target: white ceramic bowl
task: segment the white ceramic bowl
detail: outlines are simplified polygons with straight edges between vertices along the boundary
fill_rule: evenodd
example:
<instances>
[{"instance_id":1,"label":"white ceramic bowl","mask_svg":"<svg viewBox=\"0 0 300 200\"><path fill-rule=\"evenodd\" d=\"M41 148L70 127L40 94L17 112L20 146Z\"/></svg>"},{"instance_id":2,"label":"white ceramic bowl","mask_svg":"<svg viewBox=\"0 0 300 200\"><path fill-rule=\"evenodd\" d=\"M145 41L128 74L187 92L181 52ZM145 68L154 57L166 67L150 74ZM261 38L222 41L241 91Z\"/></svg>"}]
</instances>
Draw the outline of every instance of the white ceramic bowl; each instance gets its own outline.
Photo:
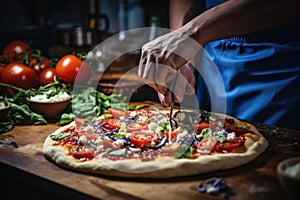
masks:
<instances>
[{"instance_id":1,"label":"white ceramic bowl","mask_svg":"<svg viewBox=\"0 0 300 200\"><path fill-rule=\"evenodd\" d=\"M277 167L277 173L281 184L291 197L293 199L300 199L300 156L296 157L294 157L288 158L280 162Z\"/></svg>"}]
</instances>

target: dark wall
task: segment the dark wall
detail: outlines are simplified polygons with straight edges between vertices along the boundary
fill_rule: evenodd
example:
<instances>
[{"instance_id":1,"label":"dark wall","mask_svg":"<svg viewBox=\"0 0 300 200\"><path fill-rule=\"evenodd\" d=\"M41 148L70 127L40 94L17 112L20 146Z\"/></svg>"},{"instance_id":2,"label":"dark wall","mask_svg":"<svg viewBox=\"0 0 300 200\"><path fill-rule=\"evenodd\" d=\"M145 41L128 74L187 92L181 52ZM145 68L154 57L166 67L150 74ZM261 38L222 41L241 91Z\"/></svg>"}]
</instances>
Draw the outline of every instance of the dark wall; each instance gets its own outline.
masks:
<instances>
[{"instance_id":1,"label":"dark wall","mask_svg":"<svg viewBox=\"0 0 300 200\"><path fill-rule=\"evenodd\" d=\"M16 40L24 40L30 42L32 46L38 48L47 53L48 47L57 43L57 32L60 28L75 26L87 26L88 22L89 4L89 0L7 0L1 2L0 23L0 51L2 54L2 49L9 41ZM149 23L151 15L156 15L159 19L161 27L168 27L168 0L141 0L140 3L143 8L145 25L149 27ZM100 0L100 8L103 3L109 2L117 4L112 10L106 11L112 13L117 13L118 11L119 0L109 0L111 1ZM118 19L113 19L111 23L118 23ZM118 16L117 14L112 16Z\"/></svg>"}]
</instances>

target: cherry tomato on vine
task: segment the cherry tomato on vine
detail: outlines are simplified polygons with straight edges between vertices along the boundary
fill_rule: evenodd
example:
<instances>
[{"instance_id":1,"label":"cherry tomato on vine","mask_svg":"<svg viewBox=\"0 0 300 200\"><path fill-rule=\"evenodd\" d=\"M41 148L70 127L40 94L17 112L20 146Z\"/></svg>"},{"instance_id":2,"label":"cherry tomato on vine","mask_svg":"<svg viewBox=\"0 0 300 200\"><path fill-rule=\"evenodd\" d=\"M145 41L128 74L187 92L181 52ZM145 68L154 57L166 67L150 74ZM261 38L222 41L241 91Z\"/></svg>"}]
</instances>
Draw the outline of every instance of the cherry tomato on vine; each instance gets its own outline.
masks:
<instances>
[{"instance_id":1,"label":"cherry tomato on vine","mask_svg":"<svg viewBox=\"0 0 300 200\"><path fill-rule=\"evenodd\" d=\"M0 82L1 80L1 75L4 69L4 67L0 66Z\"/></svg>"},{"instance_id":2,"label":"cherry tomato on vine","mask_svg":"<svg viewBox=\"0 0 300 200\"><path fill-rule=\"evenodd\" d=\"M76 80L77 83L83 84L87 82L90 78L91 74L91 70L88 64L83 61L78 57L74 55L69 54L61 58L57 63L55 69L56 67L56 73L58 78L61 78L64 82L73 84Z\"/></svg>"},{"instance_id":3,"label":"cherry tomato on vine","mask_svg":"<svg viewBox=\"0 0 300 200\"><path fill-rule=\"evenodd\" d=\"M39 75L39 79L42 85L45 85L51 83L55 81L54 79L56 75L56 70L53 68L47 68L43 70Z\"/></svg>"},{"instance_id":4,"label":"cherry tomato on vine","mask_svg":"<svg viewBox=\"0 0 300 200\"><path fill-rule=\"evenodd\" d=\"M9 59L7 55L0 55L0 66L2 67L6 66L9 62Z\"/></svg>"},{"instance_id":5,"label":"cherry tomato on vine","mask_svg":"<svg viewBox=\"0 0 300 200\"><path fill-rule=\"evenodd\" d=\"M25 89L34 88L38 86L39 86L39 82L38 77L35 72L35 71L28 67L20 63L13 62L13 63L8 64L4 69L1 74L1 82Z\"/></svg>"},{"instance_id":6,"label":"cherry tomato on vine","mask_svg":"<svg viewBox=\"0 0 300 200\"><path fill-rule=\"evenodd\" d=\"M50 68L52 64L51 63L47 58L43 57L34 57L36 58L32 58L29 62L29 67L33 69L37 74L39 74L45 69Z\"/></svg>"},{"instance_id":7,"label":"cherry tomato on vine","mask_svg":"<svg viewBox=\"0 0 300 200\"><path fill-rule=\"evenodd\" d=\"M31 48L28 43L24 42L25 41L21 41L15 40L17 41L12 41L10 42L4 47L3 54L8 55L14 55L19 54L24 52L32 50L31 49Z\"/></svg>"}]
</instances>

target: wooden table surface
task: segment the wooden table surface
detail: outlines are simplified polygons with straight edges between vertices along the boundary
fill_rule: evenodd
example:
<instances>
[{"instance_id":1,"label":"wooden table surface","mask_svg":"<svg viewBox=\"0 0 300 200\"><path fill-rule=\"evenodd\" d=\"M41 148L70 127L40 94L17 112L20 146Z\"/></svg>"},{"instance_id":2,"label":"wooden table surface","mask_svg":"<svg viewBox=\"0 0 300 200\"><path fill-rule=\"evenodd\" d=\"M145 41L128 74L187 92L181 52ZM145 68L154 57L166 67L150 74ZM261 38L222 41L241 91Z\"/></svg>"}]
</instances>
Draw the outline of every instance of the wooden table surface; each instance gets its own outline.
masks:
<instances>
[{"instance_id":1,"label":"wooden table surface","mask_svg":"<svg viewBox=\"0 0 300 200\"><path fill-rule=\"evenodd\" d=\"M37 199L111 199L109 200L119 199L222 199L221 196L215 196L201 193L191 188L199 185L203 180L213 177L221 177L228 183L234 193L229 199L264 199L287 199L287 194L281 186L276 173L276 167L279 162L285 158L300 155L300 132L265 125L257 123L253 123L267 139L270 145L266 151L254 161L246 165L234 169L189 177L171 179L155 180L151 180L116 178L81 173L63 169L48 161L44 156L42 151L43 143L46 137L59 127L55 124L51 124L40 126L16 126L10 132L0 135L0 140L7 140L17 142L18 148L8 145L0 145L0 188L1 196L5 195L12 199L33 195Z\"/></svg>"}]
</instances>

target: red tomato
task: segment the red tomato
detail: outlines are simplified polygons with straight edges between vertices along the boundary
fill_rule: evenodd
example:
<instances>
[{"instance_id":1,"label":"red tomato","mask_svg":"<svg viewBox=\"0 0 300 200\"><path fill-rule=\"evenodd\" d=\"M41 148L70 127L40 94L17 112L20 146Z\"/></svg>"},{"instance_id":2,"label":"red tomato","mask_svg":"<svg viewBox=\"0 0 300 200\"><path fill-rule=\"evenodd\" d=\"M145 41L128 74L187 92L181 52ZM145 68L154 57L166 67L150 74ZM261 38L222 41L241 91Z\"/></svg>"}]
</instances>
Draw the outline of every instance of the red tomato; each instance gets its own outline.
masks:
<instances>
[{"instance_id":1,"label":"red tomato","mask_svg":"<svg viewBox=\"0 0 300 200\"><path fill-rule=\"evenodd\" d=\"M111 130L120 129L122 123L119 119L115 119L111 118L113 119L107 119L102 121L103 123L107 123L107 124L102 126L102 128L104 128L106 130Z\"/></svg>"},{"instance_id":2,"label":"red tomato","mask_svg":"<svg viewBox=\"0 0 300 200\"><path fill-rule=\"evenodd\" d=\"M148 145L152 142L151 141L155 139L154 135L153 134L149 134L145 132L139 131L136 131L132 132L132 133L130 137L131 143L136 147L143 147L150 146Z\"/></svg>"},{"instance_id":3,"label":"red tomato","mask_svg":"<svg viewBox=\"0 0 300 200\"><path fill-rule=\"evenodd\" d=\"M51 63L47 58L43 57L34 57L36 58L32 58L29 62L29 67L33 69L37 74L39 74L45 69L50 68L52 64Z\"/></svg>"},{"instance_id":4,"label":"red tomato","mask_svg":"<svg viewBox=\"0 0 300 200\"><path fill-rule=\"evenodd\" d=\"M7 65L2 72L1 77L1 81L4 83L12 85L25 89L34 88L38 86L39 86L39 81L37 76L35 72L30 68L22 64L13 62Z\"/></svg>"},{"instance_id":5,"label":"red tomato","mask_svg":"<svg viewBox=\"0 0 300 200\"><path fill-rule=\"evenodd\" d=\"M9 43L4 47L3 54L8 55L13 55L18 54L31 50L31 48L28 43L27 43L23 41L13 41Z\"/></svg>"},{"instance_id":6,"label":"red tomato","mask_svg":"<svg viewBox=\"0 0 300 200\"><path fill-rule=\"evenodd\" d=\"M217 144L217 138L214 136L210 136L212 137L207 137L201 140L197 145L197 151L202 154L207 154L212 152L215 148Z\"/></svg>"},{"instance_id":7,"label":"red tomato","mask_svg":"<svg viewBox=\"0 0 300 200\"><path fill-rule=\"evenodd\" d=\"M75 81L78 83L83 84L87 82L90 78L91 74L91 70L88 64L79 59L77 56L73 55L70 54L63 57L57 62L56 67L56 72L57 76L67 83L71 83L72 85Z\"/></svg>"},{"instance_id":8,"label":"red tomato","mask_svg":"<svg viewBox=\"0 0 300 200\"><path fill-rule=\"evenodd\" d=\"M0 65L3 66L7 65L9 63L9 59L7 55L0 55Z\"/></svg>"},{"instance_id":9,"label":"red tomato","mask_svg":"<svg viewBox=\"0 0 300 200\"><path fill-rule=\"evenodd\" d=\"M53 68L47 68L43 70L39 75L39 79L41 83L41 84L45 85L51 83L55 81L54 79L56 75L56 70Z\"/></svg>"},{"instance_id":10,"label":"red tomato","mask_svg":"<svg viewBox=\"0 0 300 200\"><path fill-rule=\"evenodd\" d=\"M132 123L127 125L127 131L130 132L142 130L147 130L148 128L148 124L144 122L135 122L137 123Z\"/></svg>"},{"instance_id":11,"label":"red tomato","mask_svg":"<svg viewBox=\"0 0 300 200\"><path fill-rule=\"evenodd\" d=\"M171 140L175 139L177 136L181 131L179 130L174 130L176 131L172 131L171 134ZM165 133L164 133L168 140L169 136L169 131L165 131Z\"/></svg>"},{"instance_id":12,"label":"red tomato","mask_svg":"<svg viewBox=\"0 0 300 200\"><path fill-rule=\"evenodd\" d=\"M7 93L6 92L5 87L2 87L1 85L0 90L0 95ZM2 72L4 69L4 67L0 66L0 82L3 82L1 80L1 76Z\"/></svg>"},{"instance_id":13,"label":"red tomato","mask_svg":"<svg viewBox=\"0 0 300 200\"><path fill-rule=\"evenodd\" d=\"M231 151L238 147L243 145L245 142L245 137L242 135L238 137L233 139L227 140L226 142L218 144L217 147L218 151L219 150Z\"/></svg>"},{"instance_id":14,"label":"red tomato","mask_svg":"<svg viewBox=\"0 0 300 200\"><path fill-rule=\"evenodd\" d=\"M137 109L139 110L127 111L130 112L136 112L137 115L148 115L149 113L147 110L143 109ZM128 116L129 116L129 115L128 114Z\"/></svg>"},{"instance_id":15,"label":"red tomato","mask_svg":"<svg viewBox=\"0 0 300 200\"><path fill-rule=\"evenodd\" d=\"M92 147L86 146L76 146L78 147L74 147L70 148L70 151L69 151L72 156L77 159L85 159L89 160L93 158L94 150Z\"/></svg>"},{"instance_id":16,"label":"red tomato","mask_svg":"<svg viewBox=\"0 0 300 200\"><path fill-rule=\"evenodd\" d=\"M230 119L226 118L224 123L224 127L231 131L231 132L235 132L237 135L241 135L247 133L247 132L251 132L247 127L237 126L237 123L236 125L234 119Z\"/></svg>"},{"instance_id":17,"label":"red tomato","mask_svg":"<svg viewBox=\"0 0 300 200\"><path fill-rule=\"evenodd\" d=\"M115 118L118 119L122 116L125 116L126 112L122 110L115 108L110 107L109 109L108 107L108 113L112 115L114 119Z\"/></svg>"},{"instance_id":18,"label":"red tomato","mask_svg":"<svg viewBox=\"0 0 300 200\"><path fill-rule=\"evenodd\" d=\"M202 122L198 124L194 124L193 127L200 133L203 129L208 128L210 127L209 123L203 122Z\"/></svg>"},{"instance_id":19,"label":"red tomato","mask_svg":"<svg viewBox=\"0 0 300 200\"><path fill-rule=\"evenodd\" d=\"M0 66L0 82L1 80L1 76L2 72L4 69L4 67Z\"/></svg>"}]
</instances>

